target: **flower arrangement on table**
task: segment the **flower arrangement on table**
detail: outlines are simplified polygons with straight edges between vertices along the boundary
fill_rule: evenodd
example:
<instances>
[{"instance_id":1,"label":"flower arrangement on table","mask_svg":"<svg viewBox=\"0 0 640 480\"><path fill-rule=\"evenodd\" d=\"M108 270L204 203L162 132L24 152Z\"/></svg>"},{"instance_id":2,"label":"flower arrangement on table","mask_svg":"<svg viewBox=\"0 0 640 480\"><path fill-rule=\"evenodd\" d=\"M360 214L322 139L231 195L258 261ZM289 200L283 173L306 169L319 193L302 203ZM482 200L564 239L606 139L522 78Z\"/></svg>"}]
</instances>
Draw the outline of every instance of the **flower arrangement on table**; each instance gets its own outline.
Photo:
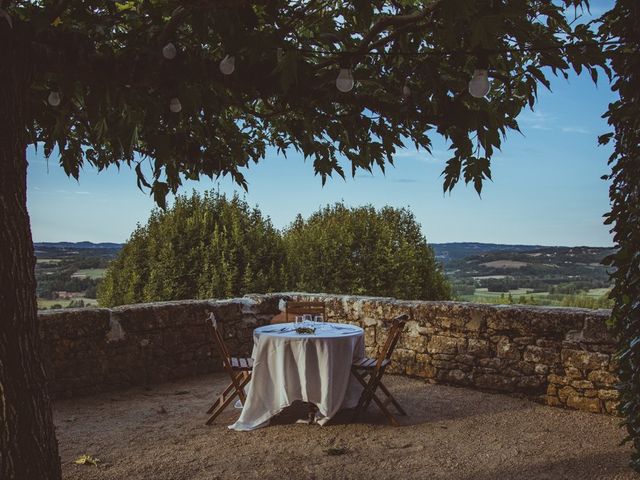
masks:
<instances>
[{"instance_id":1,"label":"flower arrangement on table","mask_svg":"<svg viewBox=\"0 0 640 480\"><path fill-rule=\"evenodd\" d=\"M295 329L296 333L301 334L307 334L312 335L310 334L315 334L315 327L298 327L296 328Z\"/></svg>"}]
</instances>

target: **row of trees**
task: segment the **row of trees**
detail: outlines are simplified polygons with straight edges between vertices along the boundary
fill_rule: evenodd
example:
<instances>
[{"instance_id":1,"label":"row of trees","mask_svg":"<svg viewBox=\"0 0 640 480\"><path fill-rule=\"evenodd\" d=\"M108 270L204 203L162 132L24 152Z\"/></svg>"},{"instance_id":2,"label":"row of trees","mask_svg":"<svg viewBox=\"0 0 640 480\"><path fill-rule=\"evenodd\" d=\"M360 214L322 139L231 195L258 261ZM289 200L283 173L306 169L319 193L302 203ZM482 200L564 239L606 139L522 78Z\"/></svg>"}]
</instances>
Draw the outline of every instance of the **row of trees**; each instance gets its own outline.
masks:
<instances>
[{"instance_id":1,"label":"row of trees","mask_svg":"<svg viewBox=\"0 0 640 480\"><path fill-rule=\"evenodd\" d=\"M363 207L349 208L341 204L326 207L305 220L300 216L281 234L257 208L250 208L241 198L207 193L201 196L194 192L191 197L179 196L172 207L166 211L154 210L145 226L138 226L116 260L112 262L98 291L100 305L110 306L140 302L197 298L222 298L245 294L289 290L389 296L420 299L448 299L451 293L449 285L411 212L405 209Z\"/></svg>"}]
</instances>

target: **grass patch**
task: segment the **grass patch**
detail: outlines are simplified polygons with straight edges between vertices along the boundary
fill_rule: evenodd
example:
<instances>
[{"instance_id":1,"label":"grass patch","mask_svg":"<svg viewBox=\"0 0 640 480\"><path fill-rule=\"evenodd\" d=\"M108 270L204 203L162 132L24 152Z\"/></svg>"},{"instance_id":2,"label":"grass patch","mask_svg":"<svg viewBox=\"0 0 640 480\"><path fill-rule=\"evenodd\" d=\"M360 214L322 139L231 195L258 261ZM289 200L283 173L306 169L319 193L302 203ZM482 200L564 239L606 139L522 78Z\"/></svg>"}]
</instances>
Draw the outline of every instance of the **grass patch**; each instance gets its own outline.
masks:
<instances>
[{"instance_id":1,"label":"grass patch","mask_svg":"<svg viewBox=\"0 0 640 480\"><path fill-rule=\"evenodd\" d=\"M104 277L106 270L105 268L94 268L92 269L81 269L72 274L72 277L82 278L99 279Z\"/></svg>"},{"instance_id":2,"label":"grass patch","mask_svg":"<svg viewBox=\"0 0 640 480\"><path fill-rule=\"evenodd\" d=\"M38 309L49 309L55 305L60 305L65 309L72 301L76 301L82 300L86 306L97 306L97 300L95 299L80 297L81 298L67 299L55 299L51 300L38 298L37 301L38 305Z\"/></svg>"}]
</instances>

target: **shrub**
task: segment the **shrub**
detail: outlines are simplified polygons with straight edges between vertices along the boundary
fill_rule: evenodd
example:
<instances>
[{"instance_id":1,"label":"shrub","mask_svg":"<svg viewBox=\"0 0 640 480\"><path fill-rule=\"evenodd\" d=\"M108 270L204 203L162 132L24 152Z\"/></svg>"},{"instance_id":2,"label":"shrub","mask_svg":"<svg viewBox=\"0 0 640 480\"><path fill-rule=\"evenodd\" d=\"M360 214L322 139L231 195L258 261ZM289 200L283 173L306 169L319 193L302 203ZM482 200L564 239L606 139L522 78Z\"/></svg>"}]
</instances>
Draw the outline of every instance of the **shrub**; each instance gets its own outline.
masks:
<instances>
[{"instance_id":1,"label":"shrub","mask_svg":"<svg viewBox=\"0 0 640 480\"><path fill-rule=\"evenodd\" d=\"M406 209L398 209L387 207L377 210L370 206L351 208L339 203L312 214L306 221L300 215L283 234L287 255L287 273L290 287L300 291L388 296L404 299L421 299L430 300L451 298L451 289L412 213Z\"/></svg>"},{"instance_id":2,"label":"shrub","mask_svg":"<svg viewBox=\"0 0 640 480\"><path fill-rule=\"evenodd\" d=\"M168 300L232 297L251 292L257 293L281 290L284 285L284 251L279 233L273 227L269 219L263 217L258 209L250 209L248 205L236 196L229 200L223 195L205 193L202 197L194 192L191 197L178 196L173 206L166 211L154 210L145 226L138 226L115 260L110 265L98 289L99 305L109 306L133 303Z\"/></svg>"}]
</instances>

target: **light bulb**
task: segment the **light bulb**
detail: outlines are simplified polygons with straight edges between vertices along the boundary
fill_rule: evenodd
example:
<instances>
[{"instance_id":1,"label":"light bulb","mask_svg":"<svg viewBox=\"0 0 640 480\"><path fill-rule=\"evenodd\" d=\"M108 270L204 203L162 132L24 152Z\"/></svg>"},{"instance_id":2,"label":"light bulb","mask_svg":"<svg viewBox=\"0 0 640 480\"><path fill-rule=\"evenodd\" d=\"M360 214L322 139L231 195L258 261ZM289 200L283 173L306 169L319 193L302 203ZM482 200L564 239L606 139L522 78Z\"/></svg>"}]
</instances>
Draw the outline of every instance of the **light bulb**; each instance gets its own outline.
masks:
<instances>
[{"instance_id":1,"label":"light bulb","mask_svg":"<svg viewBox=\"0 0 640 480\"><path fill-rule=\"evenodd\" d=\"M171 112L175 113L179 113L182 109L181 103L179 99L177 98L172 98L170 101L169 107Z\"/></svg>"},{"instance_id":2,"label":"light bulb","mask_svg":"<svg viewBox=\"0 0 640 480\"><path fill-rule=\"evenodd\" d=\"M348 68L341 68L338 76L336 80L336 86L338 90L344 93L348 92L352 90L354 86L354 80L352 70Z\"/></svg>"},{"instance_id":3,"label":"light bulb","mask_svg":"<svg viewBox=\"0 0 640 480\"><path fill-rule=\"evenodd\" d=\"M230 75L234 72L235 68L235 57L233 56L226 55L224 59L220 62L219 67L222 74L226 75Z\"/></svg>"},{"instance_id":4,"label":"light bulb","mask_svg":"<svg viewBox=\"0 0 640 480\"><path fill-rule=\"evenodd\" d=\"M175 58L177 54L177 50L174 44L170 42L169 41L162 49L162 53L163 57L170 60Z\"/></svg>"},{"instance_id":5,"label":"light bulb","mask_svg":"<svg viewBox=\"0 0 640 480\"><path fill-rule=\"evenodd\" d=\"M476 69L474 72L473 78L470 80L468 89L471 95L476 98L483 98L489 93L490 89L490 84L488 76L488 71L481 69Z\"/></svg>"},{"instance_id":6,"label":"light bulb","mask_svg":"<svg viewBox=\"0 0 640 480\"><path fill-rule=\"evenodd\" d=\"M56 91L51 91L49 95L47 101L48 99L48 103L52 106L55 107L59 106L61 102L61 98L59 93Z\"/></svg>"}]
</instances>

